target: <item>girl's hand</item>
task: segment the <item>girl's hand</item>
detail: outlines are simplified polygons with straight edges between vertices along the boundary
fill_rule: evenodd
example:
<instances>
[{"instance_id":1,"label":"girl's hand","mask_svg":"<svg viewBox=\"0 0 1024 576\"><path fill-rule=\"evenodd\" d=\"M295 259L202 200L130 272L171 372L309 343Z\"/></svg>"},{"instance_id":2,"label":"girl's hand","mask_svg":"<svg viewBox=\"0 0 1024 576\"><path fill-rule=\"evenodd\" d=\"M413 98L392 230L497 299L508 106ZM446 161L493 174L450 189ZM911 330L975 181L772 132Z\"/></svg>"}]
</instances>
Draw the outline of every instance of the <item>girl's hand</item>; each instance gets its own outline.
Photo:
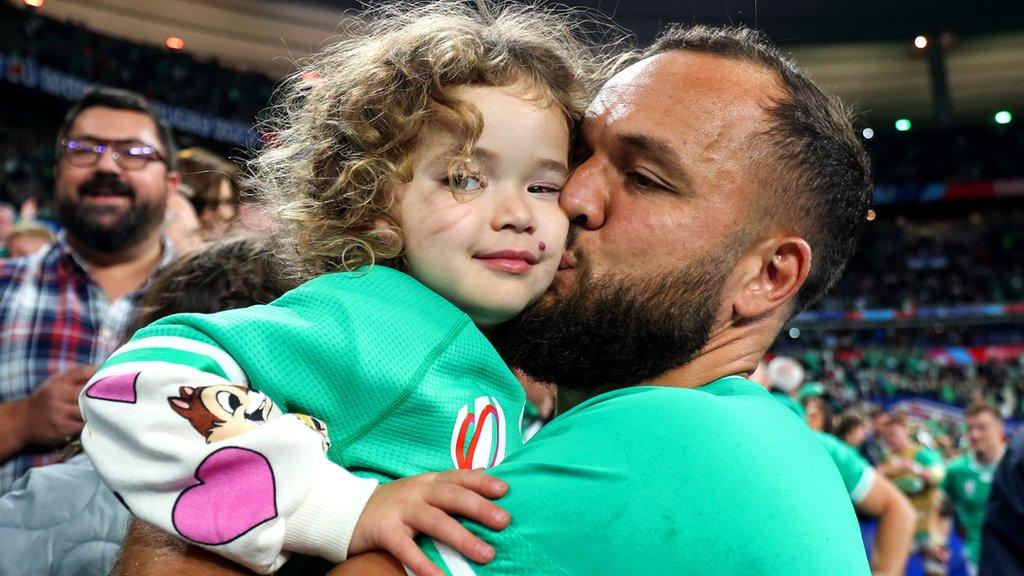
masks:
<instances>
[{"instance_id":1,"label":"girl's hand","mask_svg":"<svg viewBox=\"0 0 1024 576\"><path fill-rule=\"evenodd\" d=\"M493 530L502 530L511 522L508 513L489 501L504 496L508 488L506 483L479 470L455 470L441 473L428 473L398 480L377 487L367 504L355 528L348 551L349 556L372 550L386 550L418 576L442 575L441 570L428 559L413 540L416 535L422 533L453 548L467 558L478 563L486 563L493 559L494 550L452 517L459 516L479 523Z\"/></svg>"}]
</instances>

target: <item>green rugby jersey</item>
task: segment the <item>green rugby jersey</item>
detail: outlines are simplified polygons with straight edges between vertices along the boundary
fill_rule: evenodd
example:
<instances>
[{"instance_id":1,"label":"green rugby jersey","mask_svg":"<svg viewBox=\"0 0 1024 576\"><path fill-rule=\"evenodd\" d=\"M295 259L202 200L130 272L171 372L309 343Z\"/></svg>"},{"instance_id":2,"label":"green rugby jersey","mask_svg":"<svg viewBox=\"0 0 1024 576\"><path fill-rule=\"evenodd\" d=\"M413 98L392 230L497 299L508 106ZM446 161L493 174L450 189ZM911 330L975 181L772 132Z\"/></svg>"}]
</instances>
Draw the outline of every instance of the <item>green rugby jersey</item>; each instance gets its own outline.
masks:
<instances>
[{"instance_id":1,"label":"green rugby jersey","mask_svg":"<svg viewBox=\"0 0 1024 576\"><path fill-rule=\"evenodd\" d=\"M981 537L986 505L989 495L994 474L999 463L998 459L988 465L979 463L971 454L965 454L950 461L947 467L947 472L942 485L942 490L954 505L958 521L964 527L966 534L965 548L967 557L976 565L980 559Z\"/></svg>"},{"instance_id":2,"label":"green rugby jersey","mask_svg":"<svg viewBox=\"0 0 1024 576\"><path fill-rule=\"evenodd\" d=\"M344 558L351 532L377 482L432 471L493 466L522 444L520 426L526 397L519 382L466 314L409 276L389 268L377 266L315 278L269 304L209 315L185 314L170 316L142 329L104 364L84 390L80 403L87 422L82 441L104 479L139 518L264 573L279 570L289 552L311 554L334 561Z\"/></svg>"},{"instance_id":3,"label":"green rugby jersey","mask_svg":"<svg viewBox=\"0 0 1024 576\"><path fill-rule=\"evenodd\" d=\"M697 389L642 386L622 389L592 398L553 420L492 473L508 481L511 491L497 503L511 512L512 524L502 532L492 532L470 522L469 527L496 548L496 559L486 565L474 565L449 548L428 539L420 545L449 575L662 575L749 576L761 574L803 576L868 575L869 567L850 499L835 466L811 431L756 383L739 377L727 377Z\"/></svg>"},{"instance_id":4,"label":"green rugby jersey","mask_svg":"<svg viewBox=\"0 0 1024 576\"><path fill-rule=\"evenodd\" d=\"M801 404L782 391L772 389L770 393L774 399L786 407L795 414L803 421L805 418L805 413Z\"/></svg>"},{"instance_id":5,"label":"green rugby jersey","mask_svg":"<svg viewBox=\"0 0 1024 576\"><path fill-rule=\"evenodd\" d=\"M837 467L851 500L855 505L860 503L866 497L874 482L876 475L874 468L853 448L830 434L814 432Z\"/></svg>"}]
</instances>

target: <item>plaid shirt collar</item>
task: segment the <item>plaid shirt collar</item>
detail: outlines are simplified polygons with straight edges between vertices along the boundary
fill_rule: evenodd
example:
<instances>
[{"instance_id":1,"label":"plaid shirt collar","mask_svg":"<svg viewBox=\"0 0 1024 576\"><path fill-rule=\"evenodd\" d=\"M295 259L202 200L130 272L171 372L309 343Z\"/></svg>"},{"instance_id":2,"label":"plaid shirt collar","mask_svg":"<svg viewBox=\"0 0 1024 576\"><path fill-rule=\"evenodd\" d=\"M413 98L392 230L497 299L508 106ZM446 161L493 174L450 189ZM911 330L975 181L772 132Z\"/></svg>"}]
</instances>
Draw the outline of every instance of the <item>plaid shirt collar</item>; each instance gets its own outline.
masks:
<instances>
[{"instance_id":1,"label":"plaid shirt collar","mask_svg":"<svg viewBox=\"0 0 1024 576\"><path fill-rule=\"evenodd\" d=\"M79 278L91 280L89 276L90 266L82 256L76 252L67 239L67 234L65 230L60 230L57 236L56 247L60 253L60 257L65 261ZM125 297L134 297L145 291L156 274L177 258L177 254L173 245L166 235L161 235L162 255L160 261L145 283Z\"/></svg>"}]
</instances>

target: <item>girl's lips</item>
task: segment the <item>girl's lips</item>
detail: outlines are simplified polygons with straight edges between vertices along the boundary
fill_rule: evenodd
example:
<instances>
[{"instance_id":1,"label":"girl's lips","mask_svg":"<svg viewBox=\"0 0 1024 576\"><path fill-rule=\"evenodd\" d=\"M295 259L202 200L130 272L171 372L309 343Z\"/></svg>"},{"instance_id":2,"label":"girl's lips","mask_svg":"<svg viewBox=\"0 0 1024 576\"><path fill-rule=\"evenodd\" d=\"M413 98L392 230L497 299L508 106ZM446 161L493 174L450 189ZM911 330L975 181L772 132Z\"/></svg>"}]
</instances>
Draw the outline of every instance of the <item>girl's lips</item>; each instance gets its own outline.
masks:
<instances>
[{"instance_id":1,"label":"girl's lips","mask_svg":"<svg viewBox=\"0 0 1024 576\"><path fill-rule=\"evenodd\" d=\"M476 258L484 265L493 269L505 272L517 274L523 274L530 271L534 265L520 259L488 258Z\"/></svg>"},{"instance_id":2,"label":"girl's lips","mask_svg":"<svg viewBox=\"0 0 1024 576\"><path fill-rule=\"evenodd\" d=\"M476 255L474 258L490 268L508 273L521 274L528 272L538 261L538 257L527 251L504 250L496 252Z\"/></svg>"}]
</instances>

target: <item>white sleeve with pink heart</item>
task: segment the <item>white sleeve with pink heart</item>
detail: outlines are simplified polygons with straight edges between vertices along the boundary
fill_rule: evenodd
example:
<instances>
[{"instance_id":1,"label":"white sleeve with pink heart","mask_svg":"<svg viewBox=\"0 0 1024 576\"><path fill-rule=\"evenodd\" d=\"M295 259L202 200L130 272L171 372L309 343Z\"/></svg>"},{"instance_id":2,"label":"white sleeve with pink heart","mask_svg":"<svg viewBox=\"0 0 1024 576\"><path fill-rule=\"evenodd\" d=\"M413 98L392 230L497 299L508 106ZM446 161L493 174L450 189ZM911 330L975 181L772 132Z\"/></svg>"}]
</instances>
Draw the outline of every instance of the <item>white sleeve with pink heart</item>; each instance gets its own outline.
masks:
<instances>
[{"instance_id":1,"label":"white sleeve with pink heart","mask_svg":"<svg viewBox=\"0 0 1024 576\"><path fill-rule=\"evenodd\" d=\"M345 558L354 527L378 482L356 477L326 458L327 436L322 423L306 416L284 414L266 397L248 387L240 368L223 366L230 379L175 362L157 361L109 363L90 380L79 399L86 425L82 435L83 446L106 483L131 512L140 519L264 574L278 570L293 552L313 555L338 562Z\"/></svg>"}]
</instances>

